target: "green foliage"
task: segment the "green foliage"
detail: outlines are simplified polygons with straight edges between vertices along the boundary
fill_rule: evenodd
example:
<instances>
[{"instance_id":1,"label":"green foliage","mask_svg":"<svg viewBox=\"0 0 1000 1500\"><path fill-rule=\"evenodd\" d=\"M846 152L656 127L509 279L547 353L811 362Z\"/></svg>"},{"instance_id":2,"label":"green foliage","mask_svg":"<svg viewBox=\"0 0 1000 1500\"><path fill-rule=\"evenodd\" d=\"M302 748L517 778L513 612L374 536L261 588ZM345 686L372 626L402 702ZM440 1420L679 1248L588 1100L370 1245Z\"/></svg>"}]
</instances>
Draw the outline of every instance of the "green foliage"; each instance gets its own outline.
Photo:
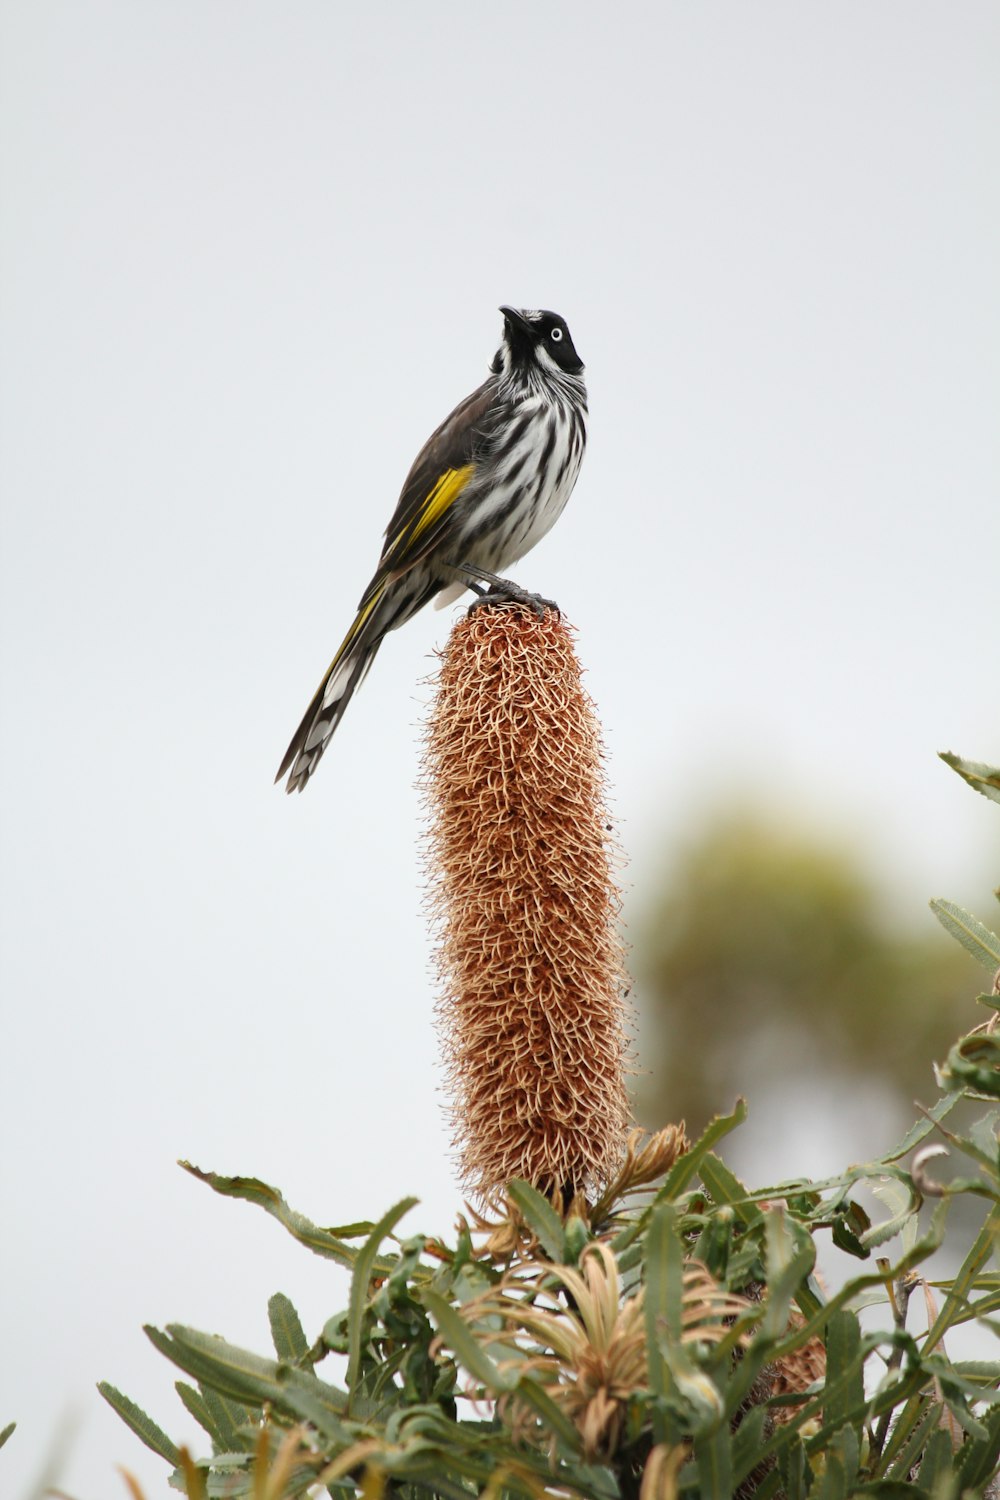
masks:
<instances>
[{"instance_id":1,"label":"green foliage","mask_svg":"<svg viewBox=\"0 0 1000 1500\"><path fill-rule=\"evenodd\" d=\"M844 1081L871 1086L902 1124L925 1085L929 1058L941 1057L955 1036L957 1008L974 980L974 963L930 925L916 933L895 918L852 854L742 811L719 819L683 856L637 925L636 962L643 999L643 1060L650 1073L639 1085L642 1119L683 1118L699 1129L720 1097L744 1092L753 1100L780 1089L791 1073L803 1078L820 1071L831 1093ZM982 956L971 937L965 944L977 960Z\"/></svg>"},{"instance_id":2,"label":"green foliage","mask_svg":"<svg viewBox=\"0 0 1000 1500\"><path fill-rule=\"evenodd\" d=\"M655 1450L676 1460L661 1484L663 1496L908 1494L916 1498L982 1491L1000 1455L1000 1362L952 1362L944 1341L950 1328L974 1320L995 1334L1000 1328L1000 1170L978 1143L996 1130L996 1112L972 1136L949 1132L950 1149L963 1155L969 1172L945 1185L927 1178L918 1150L969 1093L955 1089L889 1154L822 1182L798 1181L749 1192L710 1147L720 1139L719 1122L692 1150L698 1181L671 1172L653 1196L624 1193L603 1221L586 1227L578 1266L568 1260L570 1234L560 1233L563 1261L551 1260L536 1232L555 1233L548 1213L515 1214L516 1237L501 1256L464 1224L453 1243L396 1234L401 1204L348 1251L353 1269L349 1303L309 1345L289 1298L276 1293L269 1305L275 1355L263 1357L183 1326L147 1330L156 1347L189 1378L176 1385L182 1402L206 1432L211 1452L192 1462L145 1413L105 1383L100 1390L138 1436L175 1467L171 1483L189 1495L194 1472L208 1495L260 1494L278 1438L287 1433L282 1494L303 1494L318 1483L338 1495L385 1484L410 1497L535 1496L552 1489L597 1500L637 1497ZM908 1331L905 1307L920 1264L942 1243L948 1203L971 1191L988 1200L988 1217L925 1334ZM812 1276L818 1238L838 1229L859 1270L832 1296L825 1295ZM820 1340L825 1347L825 1378L775 1396L774 1370L792 1370ZM865 1184L889 1189L887 1218L873 1223L854 1195ZM344 1385L319 1373L336 1354L348 1357ZM858 1313L874 1304L884 1307L883 1327L861 1326ZM892 1261L875 1257L889 1234L898 1251ZM531 1188L518 1183L515 1196L536 1211ZM218 1192L231 1192L231 1180L212 1178ZM661 1490L646 1483L643 1500L656 1500ZM274 1436L262 1459L261 1432Z\"/></svg>"},{"instance_id":3,"label":"green foliage","mask_svg":"<svg viewBox=\"0 0 1000 1500\"><path fill-rule=\"evenodd\" d=\"M595 1500L728 1500L732 1497L843 1500L857 1495L946 1500L997 1496L1000 1453L1000 1359L955 1360L945 1341L959 1326L977 1324L990 1348L1000 1332L1000 1057L995 979L988 1021L955 1044L939 1071L942 1093L891 1152L820 1181L796 1180L750 1191L725 1163L719 1147L746 1115L742 1103L679 1155L676 1130L664 1131L640 1151L633 1141L618 1181L586 1217L578 1199L566 1217L527 1183L512 1183L505 1214L494 1224L460 1222L450 1242L398 1229L415 1200L405 1199L379 1219L326 1230L311 1224L263 1182L189 1170L220 1194L244 1198L273 1215L302 1245L351 1269L349 1299L310 1343L289 1297L277 1292L267 1305L275 1355L260 1356L181 1325L146 1329L153 1344L186 1376L175 1388L206 1436L209 1451L195 1458L110 1384L99 1389L138 1437L172 1466L171 1485L192 1498L245 1495L271 1500L311 1493L376 1500L390 1492L404 1500L535 1500L544 1495ZM980 1202L986 1214L955 1275L927 1283L918 1270L944 1242L950 1207L963 1198ZM829 1238L853 1269L831 1293L814 1276L817 1246ZM945 903L937 903L966 934L982 926ZM931 1167L942 1153L958 1170L945 1181ZM867 1191L884 1210L874 1220L860 1199Z\"/></svg>"}]
</instances>

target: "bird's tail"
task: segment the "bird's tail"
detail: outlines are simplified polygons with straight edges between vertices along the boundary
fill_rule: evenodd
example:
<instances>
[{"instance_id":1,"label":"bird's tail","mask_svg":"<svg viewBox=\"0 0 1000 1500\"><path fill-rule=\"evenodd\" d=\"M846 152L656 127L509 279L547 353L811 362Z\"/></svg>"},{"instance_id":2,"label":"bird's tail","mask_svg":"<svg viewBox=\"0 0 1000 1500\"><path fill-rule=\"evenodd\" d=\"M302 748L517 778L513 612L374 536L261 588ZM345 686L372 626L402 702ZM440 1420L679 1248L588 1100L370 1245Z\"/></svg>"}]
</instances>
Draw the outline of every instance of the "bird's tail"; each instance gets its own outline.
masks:
<instances>
[{"instance_id":1,"label":"bird's tail","mask_svg":"<svg viewBox=\"0 0 1000 1500\"><path fill-rule=\"evenodd\" d=\"M369 669L386 634L399 620L382 621L377 618L384 612L378 608L387 589L384 583L363 601L356 618L325 675L287 749L275 778L276 784L289 772L286 792L301 791L315 770L354 693Z\"/></svg>"}]
</instances>

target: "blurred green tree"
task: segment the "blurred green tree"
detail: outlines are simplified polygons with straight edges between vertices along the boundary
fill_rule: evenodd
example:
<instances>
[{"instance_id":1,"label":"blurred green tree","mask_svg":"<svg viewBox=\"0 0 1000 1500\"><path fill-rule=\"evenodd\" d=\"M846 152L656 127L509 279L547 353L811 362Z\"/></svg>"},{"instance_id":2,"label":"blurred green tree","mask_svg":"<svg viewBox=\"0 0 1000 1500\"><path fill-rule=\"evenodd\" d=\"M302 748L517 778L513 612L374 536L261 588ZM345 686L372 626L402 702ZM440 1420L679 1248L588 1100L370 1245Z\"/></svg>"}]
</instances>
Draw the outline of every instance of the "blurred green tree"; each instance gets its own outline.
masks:
<instances>
[{"instance_id":1,"label":"blurred green tree","mask_svg":"<svg viewBox=\"0 0 1000 1500\"><path fill-rule=\"evenodd\" d=\"M639 982L642 1078L637 1087L636 1109L644 1121L685 1118L695 1131L738 1093L753 1099L790 1076L822 1075L829 1085L844 1079L898 1092L900 1117L911 1118L913 1098L931 1091L930 1061L943 1059L956 1030L969 1020L971 999L981 986L977 964L945 937L928 913L925 932L901 924L857 858L808 832L777 826L762 813L719 813L682 855L635 924L635 973Z\"/></svg>"}]
</instances>

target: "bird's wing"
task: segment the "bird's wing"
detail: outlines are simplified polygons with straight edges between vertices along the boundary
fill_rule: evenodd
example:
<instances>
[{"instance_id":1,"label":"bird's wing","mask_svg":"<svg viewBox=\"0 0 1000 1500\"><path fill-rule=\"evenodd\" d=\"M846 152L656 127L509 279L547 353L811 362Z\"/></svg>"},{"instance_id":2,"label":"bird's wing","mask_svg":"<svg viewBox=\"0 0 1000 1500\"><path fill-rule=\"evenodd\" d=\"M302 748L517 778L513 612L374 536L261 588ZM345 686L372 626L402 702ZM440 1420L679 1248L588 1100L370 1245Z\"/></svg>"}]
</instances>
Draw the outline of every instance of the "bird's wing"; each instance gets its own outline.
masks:
<instances>
[{"instance_id":1,"label":"bird's wing","mask_svg":"<svg viewBox=\"0 0 1000 1500\"><path fill-rule=\"evenodd\" d=\"M385 534L386 539L378 570L368 592L401 576L429 552L449 527L453 504L473 478L485 442L491 434L496 418L496 377L491 377L456 407L428 440L411 467ZM369 600L367 591L361 607Z\"/></svg>"}]
</instances>

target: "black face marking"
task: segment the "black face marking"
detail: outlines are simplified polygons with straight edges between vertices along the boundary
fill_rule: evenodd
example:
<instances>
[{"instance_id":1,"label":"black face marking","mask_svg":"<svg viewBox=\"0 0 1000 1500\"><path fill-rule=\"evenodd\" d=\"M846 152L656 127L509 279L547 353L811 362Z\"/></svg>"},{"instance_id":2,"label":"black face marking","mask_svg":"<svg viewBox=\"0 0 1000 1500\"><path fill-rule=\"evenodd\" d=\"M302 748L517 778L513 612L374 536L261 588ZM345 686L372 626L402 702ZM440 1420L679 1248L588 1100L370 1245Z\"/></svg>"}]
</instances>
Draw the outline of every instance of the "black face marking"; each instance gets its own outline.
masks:
<instances>
[{"instance_id":1,"label":"black face marking","mask_svg":"<svg viewBox=\"0 0 1000 1500\"><path fill-rule=\"evenodd\" d=\"M584 367L574 346L565 320L558 314L545 310L530 313L510 308L502 308L504 315L504 341L515 364L528 364L539 359L540 350L544 350L549 359L561 370L569 374L579 374ZM491 368L494 374L501 372L496 360Z\"/></svg>"},{"instance_id":2,"label":"black face marking","mask_svg":"<svg viewBox=\"0 0 1000 1500\"><path fill-rule=\"evenodd\" d=\"M538 323L534 325L537 331L539 344L545 349L557 366L568 373L579 373L583 368L583 364L574 346L567 324L562 317L549 311L541 311Z\"/></svg>"}]
</instances>

